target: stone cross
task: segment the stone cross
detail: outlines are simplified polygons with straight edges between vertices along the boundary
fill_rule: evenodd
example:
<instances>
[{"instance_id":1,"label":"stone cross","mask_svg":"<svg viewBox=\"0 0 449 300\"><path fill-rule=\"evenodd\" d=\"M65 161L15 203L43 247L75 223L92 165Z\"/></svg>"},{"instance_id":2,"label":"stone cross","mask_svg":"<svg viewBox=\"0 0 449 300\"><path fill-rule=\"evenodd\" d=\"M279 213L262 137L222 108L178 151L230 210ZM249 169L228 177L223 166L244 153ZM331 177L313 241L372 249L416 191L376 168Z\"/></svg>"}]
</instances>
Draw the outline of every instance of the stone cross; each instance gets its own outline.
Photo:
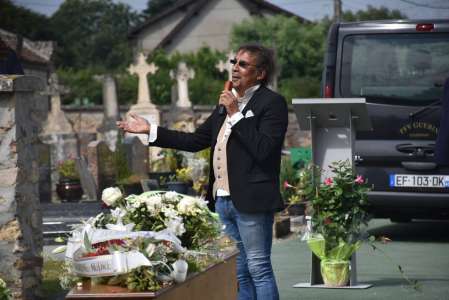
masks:
<instances>
[{"instance_id":1,"label":"stone cross","mask_svg":"<svg viewBox=\"0 0 449 300\"><path fill-rule=\"evenodd\" d=\"M60 92L66 92L64 87L59 85L58 78L56 73L52 73L49 78L48 83L48 87L47 91L42 94L51 96L51 111L43 127L43 134L60 133L74 133L71 125L66 118L64 113L61 109L61 105Z\"/></svg>"},{"instance_id":2,"label":"stone cross","mask_svg":"<svg viewBox=\"0 0 449 300\"><path fill-rule=\"evenodd\" d=\"M228 80L231 81L232 79L232 70L233 66L230 62L231 59L235 58L235 53L232 51L230 51L227 56L227 60L225 62L221 60L217 63L216 67L221 73L225 71L228 73Z\"/></svg>"},{"instance_id":3,"label":"stone cross","mask_svg":"<svg viewBox=\"0 0 449 300\"><path fill-rule=\"evenodd\" d=\"M194 70L188 68L185 62L180 62L176 70L171 70L170 73L171 78L177 80L178 92L178 98L176 104L177 107L183 107L181 108L191 107L191 104L188 93L188 80L194 78L195 74Z\"/></svg>"},{"instance_id":4,"label":"stone cross","mask_svg":"<svg viewBox=\"0 0 449 300\"><path fill-rule=\"evenodd\" d=\"M128 71L132 75L136 74L139 78L138 91L138 97L137 104L149 104L151 103L149 87L148 88L147 73L153 74L159 69L154 63L148 64L146 61L146 56L142 53L140 53L137 58L137 64L131 65L129 66Z\"/></svg>"}]
</instances>

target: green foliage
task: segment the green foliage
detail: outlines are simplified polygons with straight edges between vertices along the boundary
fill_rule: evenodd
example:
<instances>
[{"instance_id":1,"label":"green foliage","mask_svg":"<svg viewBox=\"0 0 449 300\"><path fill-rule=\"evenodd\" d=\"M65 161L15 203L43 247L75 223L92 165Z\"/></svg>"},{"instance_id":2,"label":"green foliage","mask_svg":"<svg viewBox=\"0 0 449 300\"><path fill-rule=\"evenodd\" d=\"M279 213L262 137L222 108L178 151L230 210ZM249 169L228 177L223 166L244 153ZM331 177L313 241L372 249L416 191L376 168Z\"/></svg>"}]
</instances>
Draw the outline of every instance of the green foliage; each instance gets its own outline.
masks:
<instances>
[{"instance_id":1,"label":"green foliage","mask_svg":"<svg viewBox=\"0 0 449 300\"><path fill-rule=\"evenodd\" d=\"M116 3L111 0L69 0L64 2L51 18L51 26L55 29L58 46L56 50L56 62L58 66L68 68L72 67L78 69L83 68L94 67L105 70L117 70L122 69L131 63L132 51L128 44L127 37L128 32L138 19L138 15L132 11L128 5Z\"/></svg>"},{"instance_id":2,"label":"green foliage","mask_svg":"<svg viewBox=\"0 0 449 300\"><path fill-rule=\"evenodd\" d=\"M154 172L176 172L177 169L182 167L183 161L183 156L180 151L174 149L170 149L166 148L161 150L158 155L161 158L151 163L151 170Z\"/></svg>"},{"instance_id":3,"label":"green foliage","mask_svg":"<svg viewBox=\"0 0 449 300\"><path fill-rule=\"evenodd\" d=\"M288 201L292 196L296 194L296 190L289 186L296 186L298 182L298 171L293 168L291 161L289 156L281 156L280 177L280 189L281 195L284 201Z\"/></svg>"},{"instance_id":4,"label":"green foliage","mask_svg":"<svg viewBox=\"0 0 449 300\"><path fill-rule=\"evenodd\" d=\"M352 244L360 239L361 225L366 224L368 218L367 209L367 194L369 187L361 176L356 176L349 161L339 161L333 163L329 166L329 170L335 175L325 179L324 183L317 185L312 185L316 187L316 193L310 195L313 209L312 217L312 221L314 232L321 234L326 242L326 252L338 246L342 242Z\"/></svg>"},{"instance_id":5,"label":"green foliage","mask_svg":"<svg viewBox=\"0 0 449 300\"><path fill-rule=\"evenodd\" d=\"M147 7L143 12L144 15L150 17L154 16L173 5L177 0L149 0L147 3Z\"/></svg>"},{"instance_id":6,"label":"green foliage","mask_svg":"<svg viewBox=\"0 0 449 300\"><path fill-rule=\"evenodd\" d=\"M278 60L278 66L280 70L279 87L282 94L286 95L288 99L300 96L300 94L314 96L319 95L319 84L321 75L324 52L324 44L327 31L327 26L322 23L301 24L297 19L283 16L277 16L268 18L258 17L247 20L238 25L234 26L231 35L231 44L233 48L237 48L241 44L251 42L257 42L274 49Z\"/></svg>"},{"instance_id":7,"label":"green foliage","mask_svg":"<svg viewBox=\"0 0 449 300\"><path fill-rule=\"evenodd\" d=\"M77 70L70 68L61 68L57 70L60 81L63 85L69 87L70 90L68 94L62 96L62 100L63 104L81 104L86 105L86 103L99 105L102 104L102 84L100 80L96 80L94 76L102 74L101 70L93 68L85 68ZM117 95L119 104L134 104L137 98L138 78L127 73L116 77Z\"/></svg>"},{"instance_id":8,"label":"green foliage","mask_svg":"<svg viewBox=\"0 0 449 300\"><path fill-rule=\"evenodd\" d=\"M1 28L33 40L51 40L55 38L55 34L52 30L49 20L46 16L32 11L26 8L20 6L16 6L11 0L0 0L0 12Z\"/></svg>"},{"instance_id":9,"label":"green foliage","mask_svg":"<svg viewBox=\"0 0 449 300\"><path fill-rule=\"evenodd\" d=\"M8 289L6 284L4 280L1 277L0 279L0 300L8 300L12 299L12 295L10 290Z\"/></svg>"},{"instance_id":10,"label":"green foliage","mask_svg":"<svg viewBox=\"0 0 449 300\"><path fill-rule=\"evenodd\" d=\"M66 160L59 162L57 166L57 170L61 178L66 179L79 180L79 174L76 168L76 166L75 159L66 159Z\"/></svg>"},{"instance_id":11,"label":"green foliage","mask_svg":"<svg viewBox=\"0 0 449 300\"><path fill-rule=\"evenodd\" d=\"M407 16L398 10L390 10L387 8L382 6L378 8L368 5L367 10L359 10L355 13L351 11L344 11L342 17L343 21L360 21L377 20L400 19L407 19Z\"/></svg>"},{"instance_id":12,"label":"green foliage","mask_svg":"<svg viewBox=\"0 0 449 300\"><path fill-rule=\"evenodd\" d=\"M176 171L175 175L171 176L170 175L170 180L176 182L176 181L186 183L192 183L192 171L190 168L186 167L184 168L182 168L176 169Z\"/></svg>"},{"instance_id":13,"label":"green foliage","mask_svg":"<svg viewBox=\"0 0 449 300\"><path fill-rule=\"evenodd\" d=\"M301 98L309 98L320 97L320 79L315 77L311 77L305 76L307 77L298 77L288 78L282 79L279 85L280 92L286 99Z\"/></svg>"},{"instance_id":14,"label":"green foliage","mask_svg":"<svg viewBox=\"0 0 449 300\"><path fill-rule=\"evenodd\" d=\"M170 70L175 70L179 62L184 61L189 68L193 68L195 72L195 78L189 81L189 97L193 104L216 104L219 95L223 87L223 83L227 78L225 74L218 71L215 66L220 59L225 59L225 54L207 47L203 47L195 53L190 53L184 54L176 53L170 56L166 54L163 50L159 50L152 54L148 60L155 63L160 68L155 74L149 77L149 83L151 90L152 101L157 104L171 104L171 88L176 81L170 78Z\"/></svg>"},{"instance_id":15,"label":"green foliage","mask_svg":"<svg viewBox=\"0 0 449 300\"><path fill-rule=\"evenodd\" d=\"M57 70L60 81L63 85L69 87L70 90L68 95L63 95L62 100L62 104L70 104L76 102L86 102L98 104L102 104L102 85L100 81L94 79L94 75L100 74L92 68L88 68L76 70L71 68L61 68Z\"/></svg>"}]
</instances>

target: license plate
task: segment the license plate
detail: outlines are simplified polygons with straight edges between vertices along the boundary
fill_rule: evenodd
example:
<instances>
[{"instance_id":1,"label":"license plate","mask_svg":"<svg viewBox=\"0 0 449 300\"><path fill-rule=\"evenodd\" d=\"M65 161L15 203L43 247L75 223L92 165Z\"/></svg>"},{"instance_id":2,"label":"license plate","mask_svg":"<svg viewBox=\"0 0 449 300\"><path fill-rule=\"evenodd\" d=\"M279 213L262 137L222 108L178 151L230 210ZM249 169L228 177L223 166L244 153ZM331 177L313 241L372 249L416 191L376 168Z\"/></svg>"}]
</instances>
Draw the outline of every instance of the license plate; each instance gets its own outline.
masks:
<instances>
[{"instance_id":1,"label":"license plate","mask_svg":"<svg viewBox=\"0 0 449 300\"><path fill-rule=\"evenodd\" d=\"M389 182L391 187L419 187L442 188L449 188L449 176L445 175L421 175L399 174L390 174Z\"/></svg>"}]
</instances>

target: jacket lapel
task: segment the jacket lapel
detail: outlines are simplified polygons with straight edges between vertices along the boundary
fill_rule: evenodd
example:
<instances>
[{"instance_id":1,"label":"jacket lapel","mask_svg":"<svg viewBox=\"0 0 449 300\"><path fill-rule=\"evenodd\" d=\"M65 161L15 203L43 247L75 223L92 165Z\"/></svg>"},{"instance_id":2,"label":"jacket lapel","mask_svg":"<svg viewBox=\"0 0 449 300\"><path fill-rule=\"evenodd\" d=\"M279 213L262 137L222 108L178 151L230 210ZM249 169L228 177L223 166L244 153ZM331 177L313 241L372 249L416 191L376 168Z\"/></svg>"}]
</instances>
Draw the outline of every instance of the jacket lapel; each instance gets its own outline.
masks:
<instances>
[{"instance_id":1,"label":"jacket lapel","mask_svg":"<svg viewBox=\"0 0 449 300\"><path fill-rule=\"evenodd\" d=\"M255 100L260 94L262 92L263 86L261 86L254 92L253 96L250 99L245 107L242 111L243 116L245 116L247 111L250 110L254 110L254 107L257 106L257 101Z\"/></svg>"}]
</instances>

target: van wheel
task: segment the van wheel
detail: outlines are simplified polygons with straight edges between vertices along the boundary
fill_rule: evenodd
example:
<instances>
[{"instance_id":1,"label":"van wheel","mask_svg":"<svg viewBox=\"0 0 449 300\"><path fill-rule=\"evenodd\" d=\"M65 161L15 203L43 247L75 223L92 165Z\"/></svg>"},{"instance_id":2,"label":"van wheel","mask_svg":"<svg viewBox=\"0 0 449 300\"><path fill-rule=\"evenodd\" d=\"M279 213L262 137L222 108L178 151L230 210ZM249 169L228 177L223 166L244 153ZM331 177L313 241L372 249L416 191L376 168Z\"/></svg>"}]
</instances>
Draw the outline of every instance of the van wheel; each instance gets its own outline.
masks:
<instances>
[{"instance_id":1,"label":"van wheel","mask_svg":"<svg viewBox=\"0 0 449 300\"><path fill-rule=\"evenodd\" d=\"M393 217L395 218L390 218L391 222L396 223L406 223L411 222L411 218L403 217Z\"/></svg>"}]
</instances>

